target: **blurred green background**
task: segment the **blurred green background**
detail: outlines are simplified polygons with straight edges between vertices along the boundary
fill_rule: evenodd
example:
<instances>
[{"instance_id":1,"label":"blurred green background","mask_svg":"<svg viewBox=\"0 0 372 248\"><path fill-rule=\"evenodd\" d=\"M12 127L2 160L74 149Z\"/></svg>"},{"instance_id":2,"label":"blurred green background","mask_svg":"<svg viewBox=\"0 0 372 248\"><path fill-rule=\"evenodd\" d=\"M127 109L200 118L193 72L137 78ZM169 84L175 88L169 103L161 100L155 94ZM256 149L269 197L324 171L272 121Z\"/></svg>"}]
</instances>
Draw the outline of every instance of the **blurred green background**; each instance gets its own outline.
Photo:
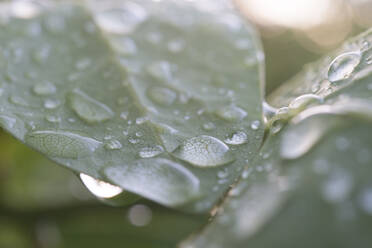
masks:
<instances>
[{"instance_id":1,"label":"blurred green background","mask_svg":"<svg viewBox=\"0 0 372 248\"><path fill-rule=\"evenodd\" d=\"M96 200L84 187L76 175L49 161L0 130L0 248L21 248L25 247L40 248L75 248L95 247L162 248L173 247L186 236L201 227L209 220L207 216L189 215L167 209L143 199L130 207L110 207ZM255 24L261 33L266 60L266 93L269 93L296 73L307 63L316 59L339 45L346 39L365 30L372 25L372 1L362 0L235 0L235 4L239 7L246 18Z\"/></svg>"}]
</instances>

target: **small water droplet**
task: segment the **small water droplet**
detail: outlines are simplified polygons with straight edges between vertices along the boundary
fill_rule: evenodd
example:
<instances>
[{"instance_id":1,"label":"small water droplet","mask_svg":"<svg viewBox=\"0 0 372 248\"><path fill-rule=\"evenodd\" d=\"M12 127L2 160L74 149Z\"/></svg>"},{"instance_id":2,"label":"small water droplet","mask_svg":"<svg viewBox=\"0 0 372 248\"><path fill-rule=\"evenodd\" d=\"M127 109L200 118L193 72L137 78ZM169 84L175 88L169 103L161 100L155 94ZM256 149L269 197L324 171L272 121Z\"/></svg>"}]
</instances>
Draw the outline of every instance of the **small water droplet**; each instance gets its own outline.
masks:
<instances>
[{"instance_id":1,"label":"small water droplet","mask_svg":"<svg viewBox=\"0 0 372 248\"><path fill-rule=\"evenodd\" d=\"M174 103L174 102L177 98L177 93L174 91L168 88L160 87L153 87L148 90L148 95L152 101L158 104L165 105L170 105Z\"/></svg>"},{"instance_id":2,"label":"small water droplet","mask_svg":"<svg viewBox=\"0 0 372 248\"><path fill-rule=\"evenodd\" d=\"M216 128L215 124L212 122L208 122L203 124L203 129L207 131L210 131Z\"/></svg>"},{"instance_id":3,"label":"small water droplet","mask_svg":"<svg viewBox=\"0 0 372 248\"><path fill-rule=\"evenodd\" d=\"M45 107L43 108L50 109L54 109L58 107L61 103L57 100L50 99L46 99L44 102L43 106Z\"/></svg>"},{"instance_id":4,"label":"small water droplet","mask_svg":"<svg viewBox=\"0 0 372 248\"><path fill-rule=\"evenodd\" d=\"M94 195L99 198L112 198L122 193L124 191L119 187L100 180L94 178L85 174L81 173L80 174L80 178L83 183L90 192Z\"/></svg>"},{"instance_id":5,"label":"small water droplet","mask_svg":"<svg viewBox=\"0 0 372 248\"><path fill-rule=\"evenodd\" d=\"M57 116L49 115L45 117L48 122L55 123L59 123L61 120L61 118Z\"/></svg>"},{"instance_id":6,"label":"small water droplet","mask_svg":"<svg viewBox=\"0 0 372 248\"><path fill-rule=\"evenodd\" d=\"M164 151L162 147L157 145L158 146L151 146L145 147L140 150L139 155L142 158L151 158L156 156L160 154Z\"/></svg>"},{"instance_id":7,"label":"small water droplet","mask_svg":"<svg viewBox=\"0 0 372 248\"><path fill-rule=\"evenodd\" d=\"M270 129L273 134L276 134L280 132L284 125L284 122L281 120L277 120L273 122L271 126L271 129Z\"/></svg>"},{"instance_id":8,"label":"small water droplet","mask_svg":"<svg viewBox=\"0 0 372 248\"><path fill-rule=\"evenodd\" d=\"M260 121L258 120L254 120L256 121L252 121L251 126L250 126L252 130L258 130L258 129L260 125Z\"/></svg>"},{"instance_id":9,"label":"small water droplet","mask_svg":"<svg viewBox=\"0 0 372 248\"><path fill-rule=\"evenodd\" d=\"M29 105L25 99L21 97L15 95L11 95L13 96L10 96L9 101L10 99L10 102L16 105L25 107L29 106Z\"/></svg>"},{"instance_id":10,"label":"small water droplet","mask_svg":"<svg viewBox=\"0 0 372 248\"><path fill-rule=\"evenodd\" d=\"M360 62L361 58L361 54L358 52L350 52L339 55L331 62L328 72L328 80L333 83L349 78L357 66Z\"/></svg>"},{"instance_id":11,"label":"small water droplet","mask_svg":"<svg viewBox=\"0 0 372 248\"><path fill-rule=\"evenodd\" d=\"M147 67L147 71L150 75L156 79L163 81L170 82L172 79L173 78L172 73L172 65L167 61L159 61L151 64Z\"/></svg>"},{"instance_id":12,"label":"small water droplet","mask_svg":"<svg viewBox=\"0 0 372 248\"><path fill-rule=\"evenodd\" d=\"M147 13L145 9L139 5L133 2L125 2L118 8L112 9L108 9L101 12L96 15L96 20L99 26L105 31L110 33L119 34L126 34L130 33L135 30L135 29L139 24L147 19Z\"/></svg>"},{"instance_id":13,"label":"small water droplet","mask_svg":"<svg viewBox=\"0 0 372 248\"><path fill-rule=\"evenodd\" d=\"M262 105L263 112L263 116L265 124L274 117L277 111L277 108L275 108L270 105L265 101L264 101Z\"/></svg>"},{"instance_id":14,"label":"small water droplet","mask_svg":"<svg viewBox=\"0 0 372 248\"><path fill-rule=\"evenodd\" d=\"M50 156L60 157L67 158L76 158L90 155L92 153L99 147L101 143L96 140L79 134L66 131L58 131L47 130L43 131L35 131L31 132L26 135L26 143L46 154Z\"/></svg>"},{"instance_id":15,"label":"small water droplet","mask_svg":"<svg viewBox=\"0 0 372 248\"><path fill-rule=\"evenodd\" d=\"M247 115L247 112L241 108L237 106L233 105L232 105L225 107L221 108L216 111L217 116L218 116L223 119L230 121L235 121L244 119Z\"/></svg>"},{"instance_id":16,"label":"small water droplet","mask_svg":"<svg viewBox=\"0 0 372 248\"><path fill-rule=\"evenodd\" d=\"M330 176L324 183L322 189L322 193L325 199L326 200L333 203L338 203L343 201L346 200L350 193L352 189L353 185L353 179L349 173L345 171L340 170L340 171L333 172Z\"/></svg>"},{"instance_id":17,"label":"small water droplet","mask_svg":"<svg viewBox=\"0 0 372 248\"><path fill-rule=\"evenodd\" d=\"M225 143L232 145L239 145L247 143L248 139L247 134L241 131L239 131L234 133L233 132L232 136L226 139L225 138Z\"/></svg>"},{"instance_id":18,"label":"small water droplet","mask_svg":"<svg viewBox=\"0 0 372 248\"><path fill-rule=\"evenodd\" d=\"M228 146L221 141L211 136L203 135L191 138L183 142L173 153L173 155L180 159L199 167L211 167L223 165L232 162L234 158Z\"/></svg>"},{"instance_id":19,"label":"small water droplet","mask_svg":"<svg viewBox=\"0 0 372 248\"><path fill-rule=\"evenodd\" d=\"M148 119L147 117L140 117L136 118L136 124L139 125L140 125L146 122Z\"/></svg>"},{"instance_id":20,"label":"small water droplet","mask_svg":"<svg viewBox=\"0 0 372 248\"><path fill-rule=\"evenodd\" d=\"M55 85L49 82L41 82L43 83L38 83L34 85L33 90L34 93L41 96L54 94L56 92L56 88Z\"/></svg>"},{"instance_id":21,"label":"small water droplet","mask_svg":"<svg viewBox=\"0 0 372 248\"><path fill-rule=\"evenodd\" d=\"M114 140L109 140L109 141L105 143L104 148L108 150L117 150L122 148L122 143L121 145L120 141L113 139Z\"/></svg>"},{"instance_id":22,"label":"small water droplet","mask_svg":"<svg viewBox=\"0 0 372 248\"><path fill-rule=\"evenodd\" d=\"M98 101L92 98L81 91L76 89L69 94L69 102L71 107L78 116L88 123L92 123L101 122L112 118L114 115L113 111L109 107Z\"/></svg>"},{"instance_id":23,"label":"small water droplet","mask_svg":"<svg viewBox=\"0 0 372 248\"><path fill-rule=\"evenodd\" d=\"M224 170L221 170L217 172L217 177L221 179L227 178L229 175L229 173L226 167Z\"/></svg>"},{"instance_id":24,"label":"small water droplet","mask_svg":"<svg viewBox=\"0 0 372 248\"><path fill-rule=\"evenodd\" d=\"M358 201L362 210L366 212L367 214L372 215L372 188L367 188L362 191L358 198Z\"/></svg>"}]
</instances>

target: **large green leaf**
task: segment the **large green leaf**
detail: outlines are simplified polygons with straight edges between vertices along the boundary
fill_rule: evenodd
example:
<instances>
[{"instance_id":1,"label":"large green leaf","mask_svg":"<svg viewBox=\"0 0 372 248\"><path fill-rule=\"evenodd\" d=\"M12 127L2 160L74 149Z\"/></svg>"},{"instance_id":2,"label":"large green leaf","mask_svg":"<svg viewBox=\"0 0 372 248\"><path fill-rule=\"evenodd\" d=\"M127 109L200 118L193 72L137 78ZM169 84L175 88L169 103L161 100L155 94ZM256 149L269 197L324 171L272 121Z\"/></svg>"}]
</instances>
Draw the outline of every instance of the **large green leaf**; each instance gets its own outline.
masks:
<instances>
[{"instance_id":1,"label":"large green leaf","mask_svg":"<svg viewBox=\"0 0 372 248\"><path fill-rule=\"evenodd\" d=\"M262 54L254 31L246 25L224 1L218 1L211 5L205 5L193 2L167 0L158 3L146 1L137 2L94 2L95 20L110 38L108 42L87 12L81 7L71 4L30 5L26 13L8 3L11 14L2 20L0 65L1 105L0 122L3 128L28 145L43 153L53 160L74 170L119 186L126 190L168 206L184 208L190 211L204 211L212 207L235 179L261 143L263 128L259 121L261 117L261 81Z\"/></svg>"},{"instance_id":2,"label":"large green leaf","mask_svg":"<svg viewBox=\"0 0 372 248\"><path fill-rule=\"evenodd\" d=\"M283 115L284 109L276 114L290 122L279 133L272 127L270 136L266 141L258 156L242 175L238 184L230 191L226 200L218 209L216 218L199 234L186 241L183 247L232 247L236 248L247 247L368 247L372 241L370 234L372 223L372 207L371 162L372 136L370 131L372 118L370 59L369 31L353 40L339 50L340 56L336 60L341 58L345 52L350 52L350 44L354 44L354 53L361 53L360 61L352 66L352 71L341 80L330 83L331 91L317 94L325 98L322 103L302 101L308 96L305 88L311 87L311 80L305 76L310 72L302 72L280 89L281 93L275 93L269 99L277 105L287 107L300 106L295 103L310 104L287 115ZM281 94L288 96L301 97L294 101L282 99ZM310 68L326 66L322 61L315 63ZM340 70L346 70L348 64L339 63ZM333 64L327 65L327 69L337 69ZM313 77L324 78L324 73ZM335 75L327 74L327 78L331 79ZM301 91L306 97L298 95ZM307 99L317 99L312 96ZM314 80L315 85L319 82Z\"/></svg>"}]
</instances>

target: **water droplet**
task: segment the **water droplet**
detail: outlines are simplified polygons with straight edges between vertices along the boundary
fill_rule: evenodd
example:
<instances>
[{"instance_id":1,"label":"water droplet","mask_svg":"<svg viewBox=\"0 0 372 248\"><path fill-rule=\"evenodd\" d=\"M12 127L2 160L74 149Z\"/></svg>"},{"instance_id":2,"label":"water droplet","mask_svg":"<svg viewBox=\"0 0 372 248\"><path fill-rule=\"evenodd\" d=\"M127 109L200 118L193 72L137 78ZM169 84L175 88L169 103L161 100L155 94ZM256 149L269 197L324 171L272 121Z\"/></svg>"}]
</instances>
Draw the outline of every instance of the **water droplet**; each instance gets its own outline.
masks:
<instances>
[{"instance_id":1,"label":"water droplet","mask_svg":"<svg viewBox=\"0 0 372 248\"><path fill-rule=\"evenodd\" d=\"M148 95L152 101L158 104L165 105L170 105L174 103L174 102L177 98L177 93L174 91L168 88L160 87L153 87L148 90Z\"/></svg>"},{"instance_id":2,"label":"water droplet","mask_svg":"<svg viewBox=\"0 0 372 248\"><path fill-rule=\"evenodd\" d=\"M96 140L79 134L66 131L58 131L46 130L44 131L35 131L31 132L26 135L26 143L37 149L42 152L50 156L56 157L71 158L75 158L87 156L94 152L100 145L101 143Z\"/></svg>"},{"instance_id":3,"label":"water droplet","mask_svg":"<svg viewBox=\"0 0 372 248\"><path fill-rule=\"evenodd\" d=\"M130 208L128 214L128 218L132 225L136 226L141 227L148 225L151 221L152 217L152 212L150 208L146 206L141 204L137 204Z\"/></svg>"},{"instance_id":4,"label":"water droplet","mask_svg":"<svg viewBox=\"0 0 372 248\"><path fill-rule=\"evenodd\" d=\"M101 122L109 119L113 117L114 115L113 111L109 107L98 101L92 98L81 91L76 89L69 94L69 102L71 107L75 112L78 116L88 123L92 123Z\"/></svg>"},{"instance_id":5,"label":"water droplet","mask_svg":"<svg viewBox=\"0 0 372 248\"><path fill-rule=\"evenodd\" d=\"M292 110L301 110L309 104L313 102L317 102L321 103L323 102L323 98L317 95L313 94L305 94L296 98L290 102L289 107Z\"/></svg>"},{"instance_id":6,"label":"water droplet","mask_svg":"<svg viewBox=\"0 0 372 248\"><path fill-rule=\"evenodd\" d=\"M280 132L284 125L284 122L281 120L275 120L271 125L271 130L270 128L271 133L276 134Z\"/></svg>"},{"instance_id":7,"label":"water droplet","mask_svg":"<svg viewBox=\"0 0 372 248\"><path fill-rule=\"evenodd\" d=\"M56 116L51 115L47 115L49 116L46 116L46 120L49 122L54 123L59 123L61 120L61 118Z\"/></svg>"},{"instance_id":8,"label":"water droplet","mask_svg":"<svg viewBox=\"0 0 372 248\"><path fill-rule=\"evenodd\" d=\"M217 110L216 113L220 118L230 121L235 121L244 119L247 115L247 112L245 111L241 108L234 105L229 105L231 106L224 107Z\"/></svg>"},{"instance_id":9,"label":"water droplet","mask_svg":"<svg viewBox=\"0 0 372 248\"><path fill-rule=\"evenodd\" d=\"M331 62L328 72L328 80L333 83L349 78L357 66L360 62L361 58L361 54L358 52L350 52L339 55Z\"/></svg>"},{"instance_id":10,"label":"water droplet","mask_svg":"<svg viewBox=\"0 0 372 248\"><path fill-rule=\"evenodd\" d=\"M225 143L232 145L240 145L246 143L248 139L246 133L245 133L241 131L237 131L239 132L235 132L230 138L225 139Z\"/></svg>"},{"instance_id":11,"label":"water droplet","mask_svg":"<svg viewBox=\"0 0 372 248\"><path fill-rule=\"evenodd\" d=\"M258 130L258 129L260 125L260 121L258 120L254 120L256 121L252 121L251 126L250 126L252 130Z\"/></svg>"},{"instance_id":12,"label":"water droplet","mask_svg":"<svg viewBox=\"0 0 372 248\"><path fill-rule=\"evenodd\" d=\"M265 124L274 117L277 111L277 109L268 104L265 100L262 105L263 112L263 116Z\"/></svg>"},{"instance_id":13,"label":"water droplet","mask_svg":"<svg viewBox=\"0 0 372 248\"><path fill-rule=\"evenodd\" d=\"M169 42L167 46L169 51L173 53L178 53L182 51L184 49L185 45L184 41L182 40L176 39L178 40L173 40Z\"/></svg>"},{"instance_id":14,"label":"water droplet","mask_svg":"<svg viewBox=\"0 0 372 248\"><path fill-rule=\"evenodd\" d=\"M43 83L38 83L34 85L33 90L34 93L41 96L46 95L54 94L56 92L56 88L55 85L49 82L41 82Z\"/></svg>"},{"instance_id":15,"label":"water droplet","mask_svg":"<svg viewBox=\"0 0 372 248\"><path fill-rule=\"evenodd\" d=\"M208 122L203 124L203 129L207 131L210 131L216 128L215 124L212 122Z\"/></svg>"},{"instance_id":16,"label":"water droplet","mask_svg":"<svg viewBox=\"0 0 372 248\"><path fill-rule=\"evenodd\" d=\"M229 175L229 173L226 167L225 169L217 172L217 177L221 179L227 178Z\"/></svg>"},{"instance_id":17,"label":"water droplet","mask_svg":"<svg viewBox=\"0 0 372 248\"><path fill-rule=\"evenodd\" d=\"M234 158L228 146L221 141L211 136L203 135L191 138L183 142L173 153L173 155L180 159L199 167L211 167L223 165L232 162Z\"/></svg>"},{"instance_id":18,"label":"water droplet","mask_svg":"<svg viewBox=\"0 0 372 248\"><path fill-rule=\"evenodd\" d=\"M81 173L80 172L80 176L81 180L88 190L94 195L99 198L112 198L122 193L124 191L119 187L100 180L94 178L85 174Z\"/></svg>"},{"instance_id":19,"label":"water droplet","mask_svg":"<svg viewBox=\"0 0 372 248\"><path fill-rule=\"evenodd\" d=\"M139 155L142 158L151 158L156 156L164 152L163 148L161 146L157 145L158 146L151 146L145 147L140 150Z\"/></svg>"},{"instance_id":20,"label":"water droplet","mask_svg":"<svg viewBox=\"0 0 372 248\"><path fill-rule=\"evenodd\" d=\"M145 159L139 159L129 166L124 166L120 165L116 166L112 166L105 169L105 175L118 185L132 192L147 198L169 206L182 205L191 198L199 195L199 179L183 166L170 160L162 158L147 158Z\"/></svg>"},{"instance_id":21,"label":"water droplet","mask_svg":"<svg viewBox=\"0 0 372 248\"><path fill-rule=\"evenodd\" d=\"M105 143L104 147L106 148L104 149L111 150L117 150L122 148L122 143L121 145L120 141L116 140L110 140L106 143Z\"/></svg>"},{"instance_id":22,"label":"water droplet","mask_svg":"<svg viewBox=\"0 0 372 248\"><path fill-rule=\"evenodd\" d=\"M29 106L29 105L25 99L21 97L13 95L12 96L11 95L9 99L10 101L10 102L16 105L25 107Z\"/></svg>"},{"instance_id":23,"label":"water droplet","mask_svg":"<svg viewBox=\"0 0 372 248\"><path fill-rule=\"evenodd\" d=\"M44 102L44 108L49 109L53 109L57 108L60 104L61 103L57 100L50 99L46 99Z\"/></svg>"},{"instance_id":24,"label":"water droplet","mask_svg":"<svg viewBox=\"0 0 372 248\"><path fill-rule=\"evenodd\" d=\"M110 33L119 34L126 34L130 33L142 22L146 20L147 16L146 10L138 4L131 2L125 2L118 8L112 9L108 9L101 12L96 15L96 20L99 26L105 31Z\"/></svg>"},{"instance_id":25,"label":"water droplet","mask_svg":"<svg viewBox=\"0 0 372 248\"><path fill-rule=\"evenodd\" d=\"M76 69L81 71L87 69L90 65L91 67L92 62L91 59L87 58L83 58L85 59L78 60L75 65L75 67Z\"/></svg>"},{"instance_id":26,"label":"water droplet","mask_svg":"<svg viewBox=\"0 0 372 248\"><path fill-rule=\"evenodd\" d=\"M151 64L147 67L147 71L150 75L156 79L167 82L171 81L173 77L172 74L172 66L169 62L165 61L159 61Z\"/></svg>"},{"instance_id":27,"label":"water droplet","mask_svg":"<svg viewBox=\"0 0 372 248\"><path fill-rule=\"evenodd\" d=\"M123 120L127 120L129 113L128 111L125 111L121 113L120 116Z\"/></svg>"},{"instance_id":28,"label":"water droplet","mask_svg":"<svg viewBox=\"0 0 372 248\"><path fill-rule=\"evenodd\" d=\"M136 124L138 125L142 125L140 124L146 123L144 122L148 120L148 118L146 117L139 117L137 118L136 119Z\"/></svg>"}]
</instances>

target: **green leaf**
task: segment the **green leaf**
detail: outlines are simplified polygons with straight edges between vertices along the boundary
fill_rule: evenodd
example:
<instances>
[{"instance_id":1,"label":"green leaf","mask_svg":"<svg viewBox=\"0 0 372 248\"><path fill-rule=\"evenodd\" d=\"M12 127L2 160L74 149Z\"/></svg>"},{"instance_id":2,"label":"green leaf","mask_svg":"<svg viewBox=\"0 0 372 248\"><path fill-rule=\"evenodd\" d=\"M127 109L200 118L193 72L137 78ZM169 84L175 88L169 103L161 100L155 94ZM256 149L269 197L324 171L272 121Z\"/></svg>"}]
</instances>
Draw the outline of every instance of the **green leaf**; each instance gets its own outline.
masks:
<instances>
[{"instance_id":1,"label":"green leaf","mask_svg":"<svg viewBox=\"0 0 372 248\"><path fill-rule=\"evenodd\" d=\"M350 61L328 65L327 69L331 68L331 73L324 74L320 73L326 64L323 60L310 66L310 70L302 72L291 80L269 98L274 103L280 106L289 107L295 103L292 99L286 100L282 97L291 95L293 99L309 92L311 81L308 75L325 80L336 77L331 75L336 65L341 65L340 70L349 70L350 74L340 80L330 83L330 91L314 92L324 98L324 103L310 103L288 116L283 117L289 122L280 133L271 132L259 154L243 173L239 182L229 193L224 203L216 210L217 214L212 223L206 226L200 234L196 234L184 243L182 247L230 247L234 248L247 247L345 247L367 247L372 241L369 231L372 225L372 205L371 162L372 136L370 130L372 118L371 80L369 56L371 52L371 30L350 41L338 51L341 55L352 50L361 53L360 60L351 70L348 66ZM318 68L315 73L311 68ZM336 61L341 58L335 55ZM317 79L312 84L318 84Z\"/></svg>"},{"instance_id":2,"label":"green leaf","mask_svg":"<svg viewBox=\"0 0 372 248\"><path fill-rule=\"evenodd\" d=\"M224 1L217 1L209 8L198 3L163 1L158 3L146 1L120 3L101 1L93 4L95 20L104 31L104 36L84 8L71 4L36 5L27 17L19 13L13 13L2 21L0 64L1 101L0 122L3 128L28 145L46 155L52 160L73 170L119 186L126 190L165 205L200 212L211 208L237 177L244 166L260 145L263 134L263 128L259 121L261 117L261 81L262 53L255 34Z\"/></svg>"}]
</instances>

